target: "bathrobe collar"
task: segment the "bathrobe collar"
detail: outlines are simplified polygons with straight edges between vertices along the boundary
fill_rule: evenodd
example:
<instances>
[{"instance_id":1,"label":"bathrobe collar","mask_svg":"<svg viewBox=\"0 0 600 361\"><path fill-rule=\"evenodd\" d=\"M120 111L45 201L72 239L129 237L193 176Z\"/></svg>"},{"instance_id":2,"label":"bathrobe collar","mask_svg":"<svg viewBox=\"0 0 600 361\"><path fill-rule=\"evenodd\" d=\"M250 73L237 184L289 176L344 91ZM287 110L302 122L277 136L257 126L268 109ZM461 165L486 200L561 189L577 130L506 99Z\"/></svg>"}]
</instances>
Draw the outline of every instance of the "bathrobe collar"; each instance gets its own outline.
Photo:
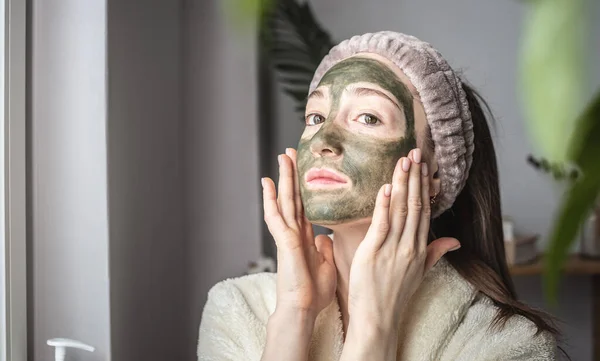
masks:
<instances>
[{"instance_id":1,"label":"bathrobe collar","mask_svg":"<svg viewBox=\"0 0 600 361\"><path fill-rule=\"evenodd\" d=\"M475 288L469 283L442 257L438 263L430 270L413 296L405 313L399 329L398 356L397 361L413 361L437 359L452 336L477 295ZM317 319L310 347L309 360L324 361L339 360L343 346L343 329L339 305L337 299L320 313Z\"/></svg>"}]
</instances>

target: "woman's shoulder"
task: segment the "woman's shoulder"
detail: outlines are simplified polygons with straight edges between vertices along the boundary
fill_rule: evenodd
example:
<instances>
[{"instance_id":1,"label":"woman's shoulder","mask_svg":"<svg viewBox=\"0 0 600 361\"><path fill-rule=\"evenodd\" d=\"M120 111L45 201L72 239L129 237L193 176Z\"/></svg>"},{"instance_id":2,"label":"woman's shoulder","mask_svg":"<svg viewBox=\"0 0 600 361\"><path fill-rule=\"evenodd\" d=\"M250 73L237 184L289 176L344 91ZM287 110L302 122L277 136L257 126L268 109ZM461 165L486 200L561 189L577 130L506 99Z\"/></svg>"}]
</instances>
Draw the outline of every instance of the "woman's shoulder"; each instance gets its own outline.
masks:
<instances>
[{"instance_id":1,"label":"woman's shoulder","mask_svg":"<svg viewBox=\"0 0 600 361\"><path fill-rule=\"evenodd\" d=\"M453 336L453 340L460 340L460 344L466 345L474 352L486 359L519 360L555 360L556 350L556 339L549 331L538 332L538 328L534 322L521 315L513 315L502 325L493 326L499 309L489 297L480 293L468 310L463 320Z\"/></svg>"},{"instance_id":2,"label":"woman's shoulder","mask_svg":"<svg viewBox=\"0 0 600 361\"><path fill-rule=\"evenodd\" d=\"M242 309L252 313L259 319L266 321L275 308L276 296L276 274L264 272L234 278L230 278L217 283L209 290L208 295L207 306L233 310L238 309Z\"/></svg>"},{"instance_id":3,"label":"woman's shoulder","mask_svg":"<svg viewBox=\"0 0 600 361\"><path fill-rule=\"evenodd\" d=\"M209 294L221 292L229 290L229 291L236 290L245 294L248 293L252 294L257 293L269 293L275 291L276 279L276 273L263 272L232 278L226 279L217 283L209 290Z\"/></svg>"},{"instance_id":4,"label":"woman's shoulder","mask_svg":"<svg viewBox=\"0 0 600 361\"><path fill-rule=\"evenodd\" d=\"M266 323L275 306L276 284L276 275L272 273L260 273L224 280L214 285L208 293L208 298L203 310L199 331L198 350L198 359L203 360L222 360L224 353L237 360L245 359L256 360L260 359L264 347L266 335Z\"/></svg>"}]
</instances>

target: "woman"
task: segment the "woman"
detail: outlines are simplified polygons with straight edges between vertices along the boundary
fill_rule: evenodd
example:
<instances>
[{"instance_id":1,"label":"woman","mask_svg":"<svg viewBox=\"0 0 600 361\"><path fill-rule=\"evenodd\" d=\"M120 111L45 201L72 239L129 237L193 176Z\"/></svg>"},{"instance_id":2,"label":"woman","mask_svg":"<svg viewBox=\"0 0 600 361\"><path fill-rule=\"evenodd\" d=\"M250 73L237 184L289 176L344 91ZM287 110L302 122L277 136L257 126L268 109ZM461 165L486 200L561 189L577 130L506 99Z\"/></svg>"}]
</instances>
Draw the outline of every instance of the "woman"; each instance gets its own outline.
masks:
<instances>
[{"instance_id":1,"label":"woman","mask_svg":"<svg viewBox=\"0 0 600 361\"><path fill-rule=\"evenodd\" d=\"M484 113L472 90L459 79L435 48L413 37L389 31L353 37L335 46L322 61L311 83L306 109L306 125L296 152L291 148L278 158L280 173L277 193L272 179L262 179L265 219L278 247L278 273L252 275L220 282L210 291L200 328L199 360L371 360L554 360L556 329L547 321L548 317L518 302L505 262L497 170L494 150ZM311 222L334 230L332 235L313 237Z\"/></svg>"}]
</instances>

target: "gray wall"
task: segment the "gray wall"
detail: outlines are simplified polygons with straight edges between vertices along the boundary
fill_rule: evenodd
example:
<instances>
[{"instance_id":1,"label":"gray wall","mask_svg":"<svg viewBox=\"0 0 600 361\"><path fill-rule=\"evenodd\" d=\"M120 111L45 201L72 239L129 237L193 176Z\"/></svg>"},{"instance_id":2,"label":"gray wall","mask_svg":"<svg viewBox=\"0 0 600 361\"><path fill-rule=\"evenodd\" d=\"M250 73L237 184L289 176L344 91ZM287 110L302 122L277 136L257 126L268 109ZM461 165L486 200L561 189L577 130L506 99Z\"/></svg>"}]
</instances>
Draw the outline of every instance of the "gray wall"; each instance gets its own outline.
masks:
<instances>
[{"instance_id":1,"label":"gray wall","mask_svg":"<svg viewBox=\"0 0 600 361\"><path fill-rule=\"evenodd\" d=\"M209 288L218 281L243 274L249 261L256 259L260 253L260 216L257 127L256 33L253 23L241 28L232 27L222 15L222 5L228 1L186 0L185 5L185 53L184 57L185 87L184 95L185 107L184 125L186 200L186 214L189 248L188 260L191 266L191 316L190 331L196 338L201 314Z\"/></svg>"},{"instance_id":2,"label":"gray wall","mask_svg":"<svg viewBox=\"0 0 600 361\"><path fill-rule=\"evenodd\" d=\"M516 220L516 232L542 234L542 247L548 234L558 202L557 187L546 177L538 173L526 163L527 154L535 153L527 135L517 92L517 63L519 39L527 11L527 3L518 1L472 0L438 1L431 0L411 1L383 0L364 1L358 0L310 0L320 23L339 41L361 33L391 30L410 34L429 42L439 49L453 67L462 71L466 79L476 87L489 102L497 119L497 130L494 139L498 156L503 208L504 213ZM567 349L574 360L591 360L590 285L588 277L570 277L563 284L560 309L555 313L566 322L565 330L568 343ZM278 153L289 146L296 146L302 130L302 124L293 112L293 100L280 92L278 108ZM518 291L523 300L533 305L544 306L539 277L525 277L516 279ZM594 4L588 13L592 21L590 32L590 65L600 63L600 5ZM590 89L597 89L600 84L600 68L595 67L589 77Z\"/></svg>"},{"instance_id":3,"label":"gray wall","mask_svg":"<svg viewBox=\"0 0 600 361\"><path fill-rule=\"evenodd\" d=\"M184 234L182 79L182 1L154 0L142 2L135 0L108 0L108 34L107 57L108 103L107 134L108 148L108 182L110 237L110 287L112 360L193 360L194 343L185 326L189 319L186 249Z\"/></svg>"},{"instance_id":4,"label":"gray wall","mask_svg":"<svg viewBox=\"0 0 600 361\"><path fill-rule=\"evenodd\" d=\"M32 257L29 277L33 282L28 297L32 297L29 314L32 319L29 329L32 333L29 356L33 360L50 360L54 357L51 348L45 345L45 340L54 337L74 337L98 347L93 355L85 355L86 360L108 360L110 354L109 293L107 188L105 51L106 43L106 2L102 0L32 0L32 40L30 133L31 171L31 235L29 246ZM83 353L73 352L83 358Z\"/></svg>"}]
</instances>

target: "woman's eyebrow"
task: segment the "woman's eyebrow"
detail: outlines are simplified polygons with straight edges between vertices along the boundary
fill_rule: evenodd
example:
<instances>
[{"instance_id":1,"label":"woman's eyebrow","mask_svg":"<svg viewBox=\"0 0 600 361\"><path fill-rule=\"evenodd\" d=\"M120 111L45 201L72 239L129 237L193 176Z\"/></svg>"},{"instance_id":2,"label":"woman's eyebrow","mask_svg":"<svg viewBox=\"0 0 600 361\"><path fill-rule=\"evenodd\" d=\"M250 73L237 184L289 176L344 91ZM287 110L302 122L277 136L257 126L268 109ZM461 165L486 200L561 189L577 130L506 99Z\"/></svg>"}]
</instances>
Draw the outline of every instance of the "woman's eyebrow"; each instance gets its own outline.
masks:
<instances>
[{"instance_id":1,"label":"woman's eyebrow","mask_svg":"<svg viewBox=\"0 0 600 361\"><path fill-rule=\"evenodd\" d=\"M355 95L358 96L371 96L373 95L383 97L391 101L398 109L402 111L402 108L398 102L389 96L385 93L379 90L371 88L361 87L356 87L358 88L353 88L349 89L350 93Z\"/></svg>"},{"instance_id":2,"label":"woman's eyebrow","mask_svg":"<svg viewBox=\"0 0 600 361\"><path fill-rule=\"evenodd\" d=\"M324 99L325 97L324 93L319 89L316 89L308 95L307 100L311 98L317 98Z\"/></svg>"}]
</instances>

